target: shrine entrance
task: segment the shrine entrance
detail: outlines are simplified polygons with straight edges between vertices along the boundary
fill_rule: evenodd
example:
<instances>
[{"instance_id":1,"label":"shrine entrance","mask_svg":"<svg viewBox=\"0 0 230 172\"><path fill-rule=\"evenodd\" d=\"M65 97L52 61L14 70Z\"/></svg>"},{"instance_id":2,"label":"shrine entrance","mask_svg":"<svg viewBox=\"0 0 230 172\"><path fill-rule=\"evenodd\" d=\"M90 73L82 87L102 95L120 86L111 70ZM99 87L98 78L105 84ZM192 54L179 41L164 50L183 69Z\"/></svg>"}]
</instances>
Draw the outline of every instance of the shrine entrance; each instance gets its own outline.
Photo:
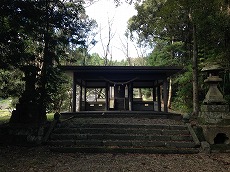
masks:
<instances>
[{"instance_id":1,"label":"shrine entrance","mask_svg":"<svg viewBox=\"0 0 230 172\"><path fill-rule=\"evenodd\" d=\"M119 84L121 85L115 85L114 88L114 104L115 102L114 109L117 110L128 110L128 105L127 107L128 99L127 94L125 94L125 93L127 89L127 85L123 85Z\"/></svg>"},{"instance_id":2,"label":"shrine entrance","mask_svg":"<svg viewBox=\"0 0 230 172\"><path fill-rule=\"evenodd\" d=\"M167 105L168 101L168 77L182 70L182 68L176 67L157 67L135 66L62 66L61 69L72 75L73 81L72 93L73 97L72 102L72 112L83 111L159 111L169 112L168 111ZM151 89L151 97L147 100L144 99L135 95L135 90L139 90L142 89Z\"/></svg>"}]
</instances>

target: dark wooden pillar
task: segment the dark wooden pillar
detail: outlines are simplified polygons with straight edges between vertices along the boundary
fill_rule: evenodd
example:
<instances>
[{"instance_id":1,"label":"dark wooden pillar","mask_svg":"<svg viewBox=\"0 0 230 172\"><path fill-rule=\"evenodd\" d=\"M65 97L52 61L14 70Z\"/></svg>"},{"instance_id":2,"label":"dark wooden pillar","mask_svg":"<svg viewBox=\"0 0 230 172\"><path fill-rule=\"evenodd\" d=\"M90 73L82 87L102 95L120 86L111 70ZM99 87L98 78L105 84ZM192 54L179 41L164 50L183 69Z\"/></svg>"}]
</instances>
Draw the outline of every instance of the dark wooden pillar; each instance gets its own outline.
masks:
<instances>
[{"instance_id":1,"label":"dark wooden pillar","mask_svg":"<svg viewBox=\"0 0 230 172\"><path fill-rule=\"evenodd\" d=\"M156 87L154 85L152 89L154 90L152 90L153 102L153 111L155 111L156 110L154 104L155 106L156 96Z\"/></svg>"},{"instance_id":2,"label":"dark wooden pillar","mask_svg":"<svg viewBox=\"0 0 230 172\"><path fill-rule=\"evenodd\" d=\"M73 77L72 90L73 91L72 94L72 112L76 112L76 81L74 71L73 73Z\"/></svg>"},{"instance_id":3,"label":"dark wooden pillar","mask_svg":"<svg viewBox=\"0 0 230 172\"><path fill-rule=\"evenodd\" d=\"M168 83L167 79L164 79L163 88L163 92L164 106L164 112L168 112Z\"/></svg>"},{"instance_id":4,"label":"dark wooden pillar","mask_svg":"<svg viewBox=\"0 0 230 172\"><path fill-rule=\"evenodd\" d=\"M153 87L153 93L152 91L153 97L153 101L156 101L156 87Z\"/></svg>"},{"instance_id":5,"label":"dark wooden pillar","mask_svg":"<svg viewBox=\"0 0 230 172\"><path fill-rule=\"evenodd\" d=\"M79 93L80 91L79 102L79 111L82 111L82 87L83 89L82 84L82 79L81 81L80 85L80 89Z\"/></svg>"},{"instance_id":6,"label":"dark wooden pillar","mask_svg":"<svg viewBox=\"0 0 230 172\"><path fill-rule=\"evenodd\" d=\"M87 87L85 83L84 92L84 109L86 112L86 99L87 91Z\"/></svg>"},{"instance_id":7,"label":"dark wooden pillar","mask_svg":"<svg viewBox=\"0 0 230 172\"><path fill-rule=\"evenodd\" d=\"M133 83L130 83L128 89L129 103L129 110L132 111L133 107Z\"/></svg>"},{"instance_id":8,"label":"dark wooden pillar","mask_svg":"<svg viewBox=\"0 0 230 172\"><path fill-rule=\"evenodd\" d=\"M161 112L161 96L160 85L158 85L157 88L157 101L158 107L158 111Z\"/></svg>"},{"instance_id":9,"label":"dark wooden pillar","mask_svg":"<svg viewBox=\"0 0 230 172\"><path fill-rule=\"evenodd\" d=\"M109 94L110 96L109 92L110 88L109 90L109 85L107 81L106 84L106 89L105 90L106 94L105 92L106 96L105 94L106 98L106 108L105 106L107 112L109 109L109 97L110 99Z\"/></svg>"}]
</instances>

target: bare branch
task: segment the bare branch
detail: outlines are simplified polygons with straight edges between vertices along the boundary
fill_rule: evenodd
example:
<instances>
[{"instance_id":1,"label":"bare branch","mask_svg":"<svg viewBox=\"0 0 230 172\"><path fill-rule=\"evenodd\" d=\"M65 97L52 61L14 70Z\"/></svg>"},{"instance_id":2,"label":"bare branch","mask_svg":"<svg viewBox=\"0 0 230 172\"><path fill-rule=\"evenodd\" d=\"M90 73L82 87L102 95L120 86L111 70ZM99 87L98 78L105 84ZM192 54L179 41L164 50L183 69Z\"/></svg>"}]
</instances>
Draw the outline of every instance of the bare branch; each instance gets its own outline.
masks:
<instances>
[{"instance_id":1,"label":"bare branch","mask_svg":"<svg viewBox=\"0 0 230 172\"><path fill-rule=\"evenodd\" d=\"M85 3L88 4L84 7L87 8L100 1L98 0L86 0Z\"/></svg>"}]
</instances>

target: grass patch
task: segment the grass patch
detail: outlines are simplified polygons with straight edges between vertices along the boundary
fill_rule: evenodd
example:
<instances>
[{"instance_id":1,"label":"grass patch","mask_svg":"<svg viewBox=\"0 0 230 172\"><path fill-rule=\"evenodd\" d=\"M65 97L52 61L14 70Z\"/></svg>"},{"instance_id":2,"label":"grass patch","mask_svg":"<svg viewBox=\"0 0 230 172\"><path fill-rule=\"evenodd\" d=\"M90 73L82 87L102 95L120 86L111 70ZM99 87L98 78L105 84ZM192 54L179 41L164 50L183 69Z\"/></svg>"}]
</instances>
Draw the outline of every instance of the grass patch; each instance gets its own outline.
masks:
<instances>
[{"instance_id":1,"label":"grass patch","mask_svg":"<svg viewBox=\"0 0 230 172\"><path fill-rule=\"evenodd\" d=\"M6 123L8 123L10 119L11 115L11 113L9 111L5 110L0 110L0 125ZM52 121L54 118L54 113L48 113L47 115L47 119L48 121Z\"/></svg>"},{"instance_id":2,"label":"grass patch","mask_svg":"<svg viewBox=\"0 0 230 172\"><path fill-rule=\"evenodd\" d=\"M12 99L11 98L5 99L1 99L0 97L0 107L2 110L7 109L11 107Z\"/></svg>"},{"instance_id":3,"label":"grass patch","mask_svg":"<svg viewBox=\"0 0 230 172\"><path fill-rule=\"evenodd\" d=\"M52 121L54 118L54 113L49 113L45 116L47 116L47 120L50 121Z\"/></svg>"},{"instance_id":4,"label":"grass patch","mask_svg":"<svg viewBox=\"0 0 230 172\"><path fill-rule=\"evenodd\" d=\"M10 116L10 112L7 110L0 110L0 117L5 116Z\"/></svg>"},{"instance_id":5,"label":"grass patch","mask_svg":"<svg viewBox=\"0 0 230 172\"><path fill-rule=\"evenodd\" d=\"M8 123L10 119L10 116L3 116L5 117L0 117L0 125L6 123Z\"/></svg>"},{"instance_id":6,"label":"grass patch","mask_svg":"<svg viewBox=\"0 0 230 172\"><path fill-rule=\"evenodd\" d=\"M9 121L11 114L8 110L0 110L0 124L3 124L9 122Z\"/></svg>"}]
</instances>

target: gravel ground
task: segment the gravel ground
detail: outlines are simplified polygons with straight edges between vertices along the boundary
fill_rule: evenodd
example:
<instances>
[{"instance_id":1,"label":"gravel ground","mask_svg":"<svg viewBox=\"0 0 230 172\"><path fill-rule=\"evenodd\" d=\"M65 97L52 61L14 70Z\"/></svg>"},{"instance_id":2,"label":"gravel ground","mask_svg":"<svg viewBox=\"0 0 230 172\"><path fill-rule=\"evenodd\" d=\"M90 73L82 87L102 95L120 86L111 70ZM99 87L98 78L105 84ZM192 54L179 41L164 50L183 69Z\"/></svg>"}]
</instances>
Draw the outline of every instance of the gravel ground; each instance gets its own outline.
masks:
<instances>
[{"instance_id":1,"label":"gravel ground","mask_svg":"<svg viewBox=\"0 0 230 172\"><path fill-rule=\"evenodd\" d=\"M26 147L0 147L0 172L25 172L23 171L32 172L101 172L127 172L125 171L134 172L140 172L138 171L146 172L150 171L163 172L199 172L203 171L214 172L230 172L230 154L221 154L217 153L209 154L175 155L169 154L170 155L154 154L93 154L67 153L63 154L50 152L48 148L46 147L24 148Z\"/></svg>"}]
</instances>

